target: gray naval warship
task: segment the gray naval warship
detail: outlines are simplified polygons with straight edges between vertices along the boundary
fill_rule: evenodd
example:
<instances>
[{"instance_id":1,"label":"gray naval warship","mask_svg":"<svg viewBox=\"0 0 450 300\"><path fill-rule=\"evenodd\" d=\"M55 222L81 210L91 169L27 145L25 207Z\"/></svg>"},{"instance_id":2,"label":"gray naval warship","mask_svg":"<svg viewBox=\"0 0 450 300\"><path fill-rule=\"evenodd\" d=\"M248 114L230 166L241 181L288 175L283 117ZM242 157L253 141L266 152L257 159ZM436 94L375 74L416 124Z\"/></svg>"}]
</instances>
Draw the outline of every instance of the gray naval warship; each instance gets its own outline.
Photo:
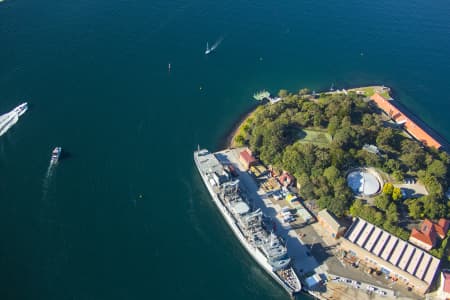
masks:
<instances>
[{"instance_id":1,"label":"gray naval warship","mask_svg":"<svg viewBox=\"0 0 450 300\"><path fill-rule=\"evenodd\" d=\"M266 272L288 292L291 296L301 291L301 283L291 265L291 258L287 255L287 250L282 240L271 230L267 219L263 214L260 209L252 210L250 204L240 191L239 186L239 179L233 178L232 173L233 173L232 166L222 164L214 154L205 149L198 149L194 154L194 161L205 184L215 204L239 241L247 251Z\"/></svg>"}]
</instances>

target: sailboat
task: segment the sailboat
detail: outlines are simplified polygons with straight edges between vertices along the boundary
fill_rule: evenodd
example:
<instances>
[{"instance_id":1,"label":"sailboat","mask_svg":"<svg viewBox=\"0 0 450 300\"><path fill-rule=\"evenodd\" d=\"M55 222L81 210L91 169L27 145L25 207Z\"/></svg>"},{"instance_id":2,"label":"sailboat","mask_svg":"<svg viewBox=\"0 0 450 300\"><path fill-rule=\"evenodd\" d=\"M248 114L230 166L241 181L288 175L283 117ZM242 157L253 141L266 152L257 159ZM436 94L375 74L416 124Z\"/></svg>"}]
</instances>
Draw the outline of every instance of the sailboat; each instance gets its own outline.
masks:
<instances>
[{"instance_id":1,"label":"sailboat","mask_svg":"<svg viewBox=\"0 0 450 300\"><path fill-rule=\"evenodd\" d=\"M212 53L210 52L214 49L209 48L209 46L208 41L206 45L205 55L209 55L207 54Z\"/></svg>"}]
</instances>

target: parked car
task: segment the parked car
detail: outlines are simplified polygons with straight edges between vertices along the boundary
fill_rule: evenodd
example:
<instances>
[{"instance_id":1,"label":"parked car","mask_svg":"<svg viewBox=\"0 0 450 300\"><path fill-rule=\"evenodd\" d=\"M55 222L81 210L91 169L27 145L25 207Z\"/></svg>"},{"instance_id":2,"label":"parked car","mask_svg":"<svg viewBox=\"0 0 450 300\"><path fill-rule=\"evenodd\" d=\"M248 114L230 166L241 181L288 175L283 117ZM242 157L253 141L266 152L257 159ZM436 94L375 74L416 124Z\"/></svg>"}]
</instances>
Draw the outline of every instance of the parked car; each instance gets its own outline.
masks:
<instances>
[{"instance_id":1,"label":"parked car","mask_svg":"<svg viewBox=\"0 0 450 300\"><path fill-rule=\"evenodd\" d=\"M404 181L405 184L415 184L416 182L417 181L413 178L405 178Z\"/></svg>"},{"instance_id":2,"label":"parked car","mask_svg":"<svg viewBox=\"0 0 450 300\"><path fill-rule=\"evenodd\" d=\"M372 286L368 285L366 289L369 291L374 291L378 289Z\"/></svg>"},{"instance_id":3,"label":"parked car","mask_svg":"<svg viewBox=\"0 0 450 300\"><path fill-rule=\"evenodd\" d=\"M291 213L291 209L288 207L284 207L280 210L284 213Z\"/></svg>"}]
</instances>

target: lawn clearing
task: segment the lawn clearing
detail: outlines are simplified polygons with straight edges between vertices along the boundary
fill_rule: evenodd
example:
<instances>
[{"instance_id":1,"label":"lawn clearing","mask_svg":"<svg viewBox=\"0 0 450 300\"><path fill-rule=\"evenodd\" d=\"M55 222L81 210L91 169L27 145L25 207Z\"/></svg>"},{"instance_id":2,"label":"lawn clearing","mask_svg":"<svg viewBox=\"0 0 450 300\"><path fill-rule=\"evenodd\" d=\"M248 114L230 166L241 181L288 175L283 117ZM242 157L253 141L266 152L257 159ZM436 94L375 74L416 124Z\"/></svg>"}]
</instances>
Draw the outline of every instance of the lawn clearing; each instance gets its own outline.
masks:
<instances>
[{"instance_id":1,"label":"lawn clearing","mask_svg":"<svg viewBox=\"0 0 450 300\"><path fill-rule=\"evenodd\" d=\"M301 129L298 134L299 140L298 142L305 143L311 143L320 146L328 146L332 140L332 138L326 131L307 129Z\"/></svg>"}]
</instances>

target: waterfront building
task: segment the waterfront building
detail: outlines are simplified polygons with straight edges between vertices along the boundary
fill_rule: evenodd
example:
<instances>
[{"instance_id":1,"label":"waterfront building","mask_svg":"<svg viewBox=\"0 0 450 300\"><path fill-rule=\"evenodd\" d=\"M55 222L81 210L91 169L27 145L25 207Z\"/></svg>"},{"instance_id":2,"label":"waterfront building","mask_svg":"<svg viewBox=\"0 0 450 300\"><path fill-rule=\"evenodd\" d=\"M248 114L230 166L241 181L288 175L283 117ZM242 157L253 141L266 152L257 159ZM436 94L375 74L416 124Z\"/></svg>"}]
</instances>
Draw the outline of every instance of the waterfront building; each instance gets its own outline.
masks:
<instances>
[{"instance_id":1,"label":"waterfront building","mask_svg":"<svg viewBox=\"0 0 450 300\"><path fill-rule=\"evenodd\" d=\"M443 240L446 236L449 228L450 222L442 217L437 223L433 223L430 219L425 219L420 226L420 229L413 228L410 236L409 241L413 244L418 246L425 250L429 251L435 247L439 238Z\"/></svg>"},{"instance_id":2,"label":"waterfront building","mask_svg":"<svg viewBox=\"0 0 450 300\"><path fill-rule=\"evenodd\" d=\"M318 212L317 218L320 225L322 225L327 232L329 232L332 237L337 239L338 238L343 235L345 231L345 227L341 226L340 224L335 218L327 209L324 209Z\"/></svg>"},{"instance_id":3,"label":"waterfront building","mask_svg":"<svg viewBox=\"0 0 450 300\"><path fill-rule=\"evenodd\" d=\"M379 108L381 109L399 125L403 125L407 132L416 139L422 143L426 146L438 149L442 146L439 142L418 125L418 124L409 118L398 108L391 101L386 99L377 93L376 93L369 98L374 101Z\"/></svg>"},{"instance_id":4,"label":"waterfront building","mask_svg":"<svg viewBox=\"0 0 450 300\"><path fill-rule=\"evenodd\" d=\"M239 159L242 164L245 168L247 170L253 165L257 163L257 159L255 158L250 150L251 149L245 148L244 150L240 152Z\"/></svg>"},{"instance_id":5,"label":"waterfront building","mask_svg":"<svg viewBox=\"0 0 450 300\"><path fill-rule=\"evenodd\" d=\"M341 247L348 255L359 259L361 264L384 273L385 276L398 283L406 286L416 293L422 295L427 292L434 279L441 261L425 251L409 243L398 238L384 230L360 218L356 218L341 241Z\"/></svg>"}]
</instances>

